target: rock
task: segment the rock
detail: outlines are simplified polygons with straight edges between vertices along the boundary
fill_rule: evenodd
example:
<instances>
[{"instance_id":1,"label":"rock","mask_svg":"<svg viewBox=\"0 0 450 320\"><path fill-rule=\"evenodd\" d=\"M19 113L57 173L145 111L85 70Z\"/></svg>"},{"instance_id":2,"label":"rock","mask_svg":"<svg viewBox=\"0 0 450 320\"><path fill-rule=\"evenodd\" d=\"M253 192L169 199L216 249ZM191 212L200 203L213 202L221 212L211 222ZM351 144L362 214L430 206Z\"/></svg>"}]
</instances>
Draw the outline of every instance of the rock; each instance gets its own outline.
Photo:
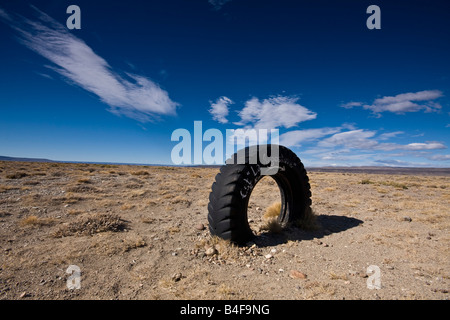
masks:
<instances>
[{"instance_id":1,"label":"rock","mask_svg":"<svg viewBox=\"0 0 450 320\"><path fill-rule=\"evenodd\" d=\"M214 248L210 247L211 248L208 248L205 252L206 255L208 256L212 256L216 254L217 254L217 250Z\"/></svg>"},{"instance_id":2,"label":"rock","mask_svg":"<svg viewBox=\"0 0 450 320\"><path fill-rule=\"evenodd\" d=\"M408 216L404 216L406 217L403 217L403 221L411 222L412 220L412 218Z\"/></svg>"},{"instance_id":3,"label":"rock","mask_svg":"<svg viewBox=\"0 0 450 320\"><path fill-rule=\"evenodd\" d=\"M204 224L200 223L197 225L196 225L195 229L199 231L201 231L205 229L205 228Z\"/></svg>"},{"instance_id":4,"label":"rock","mask_svg":"<svg viewBox=\"0 0 450 320\"><path fill-rule=\"evenodd\" d=\"M24 292L20 294L19 298L23 298L28 297L31 295L26 292Z\"/></svg>"},{"instance_id":5,"label":"rock","mask_svg":"<svg viewBox=\"0 0 450 320\"><path fill-rule=\"evenodd\" d=\"M297 270L291 270L290 273L290 277L294 279L306 279L307 277L307 275Z\"/></svg>"},{"instance_id":6,"label":"rock","mask_svg":"<svg viewBox=\"0 0 450 320\"><path fill-rule=\"evenodd\" d=\"M172 278L173 281L176 282L180 281L182 277L182 274L181 273L177 273L173 275Z\"/></svg>"},{"instance_id":7,"label":"rock","mask_svg":"<svg viewBox=\"0 0 450 320\"><path fill-rule=\"evenodd\" d=\"M348 273L349 275L354 276L358 275L358 272L354 270L349 270Z\"/></svg>"},{"instance_id":8,"label":"rock","mask_svg":"<svg viewBox=\"0 0 450 320\"><path fill-rule=\"evenodd\" d=\"M265 257L266 259L270 259L274 257L273 256L272 254L266 254Z\"/></svg>"}]
</instances>

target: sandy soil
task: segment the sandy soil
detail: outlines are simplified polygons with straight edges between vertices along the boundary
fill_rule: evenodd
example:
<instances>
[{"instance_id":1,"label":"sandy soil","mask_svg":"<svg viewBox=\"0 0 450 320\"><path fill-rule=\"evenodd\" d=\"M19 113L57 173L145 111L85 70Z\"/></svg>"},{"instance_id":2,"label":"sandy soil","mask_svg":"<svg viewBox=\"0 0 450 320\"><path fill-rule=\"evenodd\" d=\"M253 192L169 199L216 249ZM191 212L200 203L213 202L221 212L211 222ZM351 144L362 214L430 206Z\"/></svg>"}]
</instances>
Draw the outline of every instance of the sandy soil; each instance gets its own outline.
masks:
<instances>
[{"instance_id":1,"label":"sandy soil","mask_svg":"<svg viewBox=\"0 0 450 320\"><path fill-rule=\"evenodd\" d=\"M249 217L257 238L242 248L211 237L207 227L207 208L209 192L218 169L51 163L0 162L0 299L283 299L449 299L449 271L450 183L448 176L377 174L334 172L308 172L312 189L313 210L316 216L317 228L308 230L291 227L275 234L264 229L262 216L268 206L279 200L279 192L273 180L267 176L257 185L251 198ZM77 265L81 271L80 289L68 289L67 281L77 276L66 272L70 265ZM369 288L368 283L373 286L378 273L382 288ZM380 272L371 273L369 266Z\"/></svg>"}]
</instances>

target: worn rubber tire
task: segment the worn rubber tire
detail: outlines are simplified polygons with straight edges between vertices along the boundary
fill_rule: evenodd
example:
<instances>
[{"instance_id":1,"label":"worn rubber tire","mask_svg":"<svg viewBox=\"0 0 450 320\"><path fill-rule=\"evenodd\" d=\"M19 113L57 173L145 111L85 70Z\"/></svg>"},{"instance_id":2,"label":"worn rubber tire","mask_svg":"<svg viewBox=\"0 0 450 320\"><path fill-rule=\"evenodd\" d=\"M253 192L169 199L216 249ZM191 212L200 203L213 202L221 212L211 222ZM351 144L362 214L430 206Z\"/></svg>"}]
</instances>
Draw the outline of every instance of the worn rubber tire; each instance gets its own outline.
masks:
<instances>
[{"instance_id":1,"label":"worn rubber tire","mask_svg":"<svg viewBox=\"0 0 450 320\"><path fill-rule=\"evenodd\" d=\"M268 165L263 165L260 160L265 158L258 157L257 162L251 159L256 154L270 157L271 145L265 145L265 147L257 146L248 147L233 155L220 170L215 179L209 196L208 213L209 230L212 235L240 244L244 244L255 237L249 225L247 215L248 204L251 193L258 181L265 176L261 174L261 168L268 168ZM299 158L289 148L274 145L278 148L278 171L270 176L275 180L280 190L281 198L281 209L278 220L283 227L304 217L311 204L311 196L309 180L305 169ZM236 160L238 155L242 155L243 151L245 155L245 162L241 161L241 165Z\"/></svg>"}]
</instances>

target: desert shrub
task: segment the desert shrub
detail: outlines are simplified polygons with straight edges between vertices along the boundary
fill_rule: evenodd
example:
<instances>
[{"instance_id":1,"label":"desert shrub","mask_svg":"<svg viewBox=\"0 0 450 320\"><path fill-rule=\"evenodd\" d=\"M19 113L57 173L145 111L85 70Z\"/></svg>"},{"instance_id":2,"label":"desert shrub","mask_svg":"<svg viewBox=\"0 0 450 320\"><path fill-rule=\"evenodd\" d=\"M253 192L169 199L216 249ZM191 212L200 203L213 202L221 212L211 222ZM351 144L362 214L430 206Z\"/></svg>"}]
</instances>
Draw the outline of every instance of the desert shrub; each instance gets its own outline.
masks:
<instances>
[{"instance_id":1,"label":"desert shrub","mask_svg":"<svg viewBox=\"0 0 450 320\"><path fill-rule=\"evenodd\" d=\"M95 215L78 219L78 220L67 225L61 227L52 235L58 238L67 236L78 235L92 235L97 233L110 231L115 232L123 231L126 226L125 221L121 219L118 215L112 214L97 214Z\"/></svg>"}]
</instances>

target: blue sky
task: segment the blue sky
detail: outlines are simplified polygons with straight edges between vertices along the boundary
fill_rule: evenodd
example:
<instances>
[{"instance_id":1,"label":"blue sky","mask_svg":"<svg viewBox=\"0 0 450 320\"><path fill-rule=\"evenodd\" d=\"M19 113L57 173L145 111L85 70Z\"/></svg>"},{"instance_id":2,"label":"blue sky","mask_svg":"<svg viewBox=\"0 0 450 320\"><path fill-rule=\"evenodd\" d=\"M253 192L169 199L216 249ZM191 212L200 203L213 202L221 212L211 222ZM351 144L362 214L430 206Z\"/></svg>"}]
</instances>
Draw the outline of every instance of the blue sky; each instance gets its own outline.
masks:
<instances>
[{"instance_id":1,"label":"blue sky","mask_svg":"<svg viewBox=\"0 0 450 320\"><path fill-rule=\"evenodd\" d=\"M450 13L448 1L287 1L273 0L117 1L7 1L0 4L0 155L60 160L157 164L172 164L171 151L178 142L171 141L172 132L181 127L193 132L194 121L202 121L203 129L216 128L225 133L226 129L279 128L281 143L297 153L306 166L359 165L450 167ZM68 5L77 4L81 10L81 29L69 30L66 25ZM369 30L366 25L368 6L379 5L381 13L381 29Z\"/></svg>"}]
</instances>

